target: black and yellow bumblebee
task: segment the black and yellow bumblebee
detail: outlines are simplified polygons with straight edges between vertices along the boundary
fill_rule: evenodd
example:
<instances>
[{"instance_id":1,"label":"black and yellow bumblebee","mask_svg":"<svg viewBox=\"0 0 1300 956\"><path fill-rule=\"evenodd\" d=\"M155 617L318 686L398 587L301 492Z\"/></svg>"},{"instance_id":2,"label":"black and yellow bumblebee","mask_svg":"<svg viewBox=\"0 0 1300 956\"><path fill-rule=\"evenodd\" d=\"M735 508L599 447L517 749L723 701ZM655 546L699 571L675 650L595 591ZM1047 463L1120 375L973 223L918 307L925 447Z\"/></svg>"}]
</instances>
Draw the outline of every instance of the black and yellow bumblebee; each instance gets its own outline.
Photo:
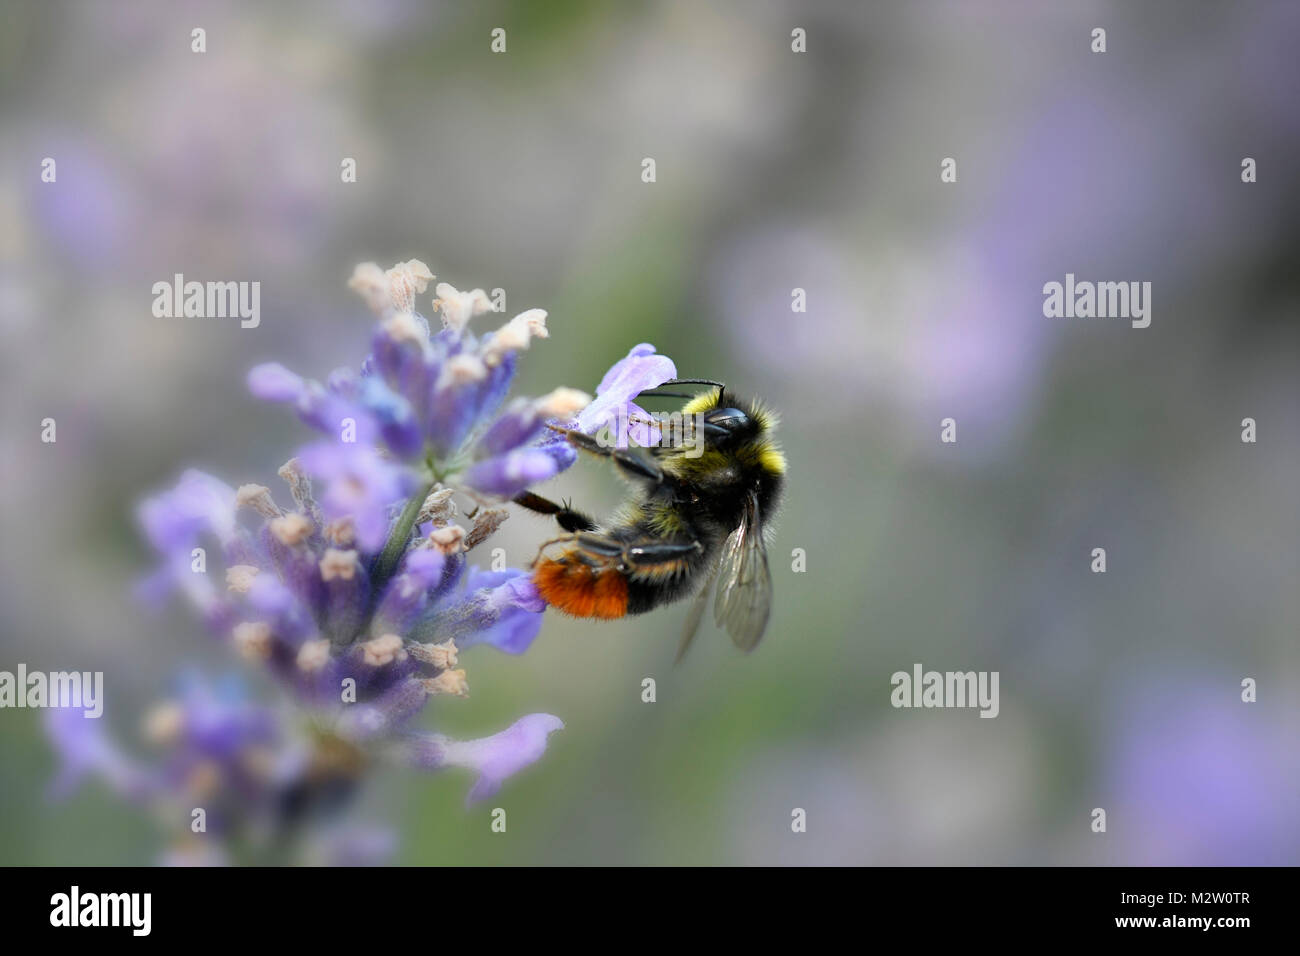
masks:
<instances>
[{"instance_id":1,"label":"black and yellow bumblebee","mask_svg":"<svg viewBox=\"0 0 1300 956\"><path fill-rule=\"evenodd\" d=\"M690 398L681 411L683 434L652 447L616 447L581 432L556 427L577 449L607 458L638 490L607 523L599 523L572 508L526 491L513 500L533 512L553 516L567 533L544 544L532 568L533 579L542 597L557 609L578 617L613 618L642 613L697 592L676 656L683 655L697 630L714 580L718 582L713 618L742 650L750 651L762 637L770 615L772 587L764 540L780 502L787 464L774 436L776 418L758 402L741 400L720 382L697 379L672 379L663 385L707 385L711 388L695 396L651 390L643 396Z\"/></svg>"}]
</instances>

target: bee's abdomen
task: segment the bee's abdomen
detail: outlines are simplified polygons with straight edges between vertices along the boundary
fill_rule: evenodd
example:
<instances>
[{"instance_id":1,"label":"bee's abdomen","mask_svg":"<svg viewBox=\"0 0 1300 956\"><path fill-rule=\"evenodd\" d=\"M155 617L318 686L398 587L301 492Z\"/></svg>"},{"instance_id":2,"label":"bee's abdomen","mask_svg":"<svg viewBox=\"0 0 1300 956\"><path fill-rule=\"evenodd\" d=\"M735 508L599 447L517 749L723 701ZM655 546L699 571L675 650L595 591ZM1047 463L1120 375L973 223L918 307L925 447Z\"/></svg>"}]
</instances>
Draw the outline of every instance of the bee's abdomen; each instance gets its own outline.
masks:
<instances>
[{"instance_id":1,"label":"bee's abdomen","mask_svg":"<svg viewBox=\"0 0 1300 956\"><path fill-rule=\"evenodd\" d=\"M628 581L625 575L612 568L598 570L580 562L560 559L542 558L537 563L533 572L534 583L544 600L563 611L576 617L617 618L628 614Z\"/></svg>"},{"instance_id":2,"label":"bee's abdomen","mask_svg":"<svg viewBox=\"0 0 1300 956\"><path fill-rule=\"evenodd\" d=\"M643 613L686 596L695 578L693 562L682 558L640 568L630 577L628 593L628 614Z\"/></svg>"}]
</instances>

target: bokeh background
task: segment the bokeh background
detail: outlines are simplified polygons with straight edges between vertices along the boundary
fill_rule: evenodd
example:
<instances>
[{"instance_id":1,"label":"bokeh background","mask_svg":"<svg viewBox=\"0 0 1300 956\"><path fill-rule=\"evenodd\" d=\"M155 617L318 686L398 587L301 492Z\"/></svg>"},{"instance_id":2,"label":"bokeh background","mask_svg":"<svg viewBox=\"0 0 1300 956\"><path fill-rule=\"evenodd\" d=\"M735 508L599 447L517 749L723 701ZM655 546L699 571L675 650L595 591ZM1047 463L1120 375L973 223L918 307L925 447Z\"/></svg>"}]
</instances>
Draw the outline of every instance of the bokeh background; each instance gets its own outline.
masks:
<instances>
[{"instance_id":1,"label":"bokeh background","mask_svg":"<svg viewBox=\"0 0 1300 956\"><path fill-rule=\"evenodd\" d=\"M246 395L244 371L271 358L315 376L364 357L370 318L344 284L356 261L420 258L457 287L506 288L510 309L547 308L553 337L529 351L517 388L536 395L562 383L590 390L613 361L644 340L675 358L680 374L720 378L775 405L791 462L788 498L772 548L777 605L766 641L746 658L709 626L683 667L670 668L683 606L612 625L551 618L527 655L467 654L472 698L433 702L425 722L458 737L494 732L525 711L550 711L567 721L543 759L491 803L509 808L508 834L489 832L489 806L464 810L467 776L394 771L371 781L362 808L396 829L398 862L427 864L1016 864L1279 864L1300 862L1300 769L1298 313L1300 10L1294 3L652 3L348 1L268 4L6 2L0 44L0 495L0 668L104 670L113 732L131 741L141 712L182 668L238 669L187 613L147 614L130 592L150 561L133 522L134 503L190 466L265 485L306 430ZM161 852L154 823L95 784L63 803L47 797L55 762L36 713L0 711L0 862L148 864ZM912 666L1001 672L1001 715L891 709L889 675ZM151 285L172 277L261 280L262 326L153 318ZM1153 324L1043 318L1042 285L1065 276L1153 282ZM551 488L602 511L623 491L609 472L585 462ZM521 513L501 531L513 563L525 563L551 526ZM1107 548L1109 573L1089 573L1091 548ZM939 443L939 420L958 420L958 444ZM1091 808L1108 809L1108 833L1090 833ZM39 182L44 156L58 159L58 184ZM939 162L957 158L958 183L940 184ZM43 417L58 419L58 443L38 441ZM1242 678L1259 679L1258 703L1240 702ZM340 183L341 158L357 159L359 182ZM1108 53L1089 52L1094 26L1108 29ZM507 54L488 51L492 28L507 29ZM807 314L790 312L791 288L807 289ZM207 29L207 54L189 52L193 27ZM808 833L791 833L791 808L807 809ZM1240 182L1244 156L1257 159L1259 182ZM658 703L641 702L642 678L657 678ZM1258 443L1239 440L1245 416L1258 420ZM656 159L658 182L641 182L642 158ZM807 53L791 52L793 28L807 29ZM807 573L791 572L793 548L807 550Z\"/></svg>"}]
</instances>

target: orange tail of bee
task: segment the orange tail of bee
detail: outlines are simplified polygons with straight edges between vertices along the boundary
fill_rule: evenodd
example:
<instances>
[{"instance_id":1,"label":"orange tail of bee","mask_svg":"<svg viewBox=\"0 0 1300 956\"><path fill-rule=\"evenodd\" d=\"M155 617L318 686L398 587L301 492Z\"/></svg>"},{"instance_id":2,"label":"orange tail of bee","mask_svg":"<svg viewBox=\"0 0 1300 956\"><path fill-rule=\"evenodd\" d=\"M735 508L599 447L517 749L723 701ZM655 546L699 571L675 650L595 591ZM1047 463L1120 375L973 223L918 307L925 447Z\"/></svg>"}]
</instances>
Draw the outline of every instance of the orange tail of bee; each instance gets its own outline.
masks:
<instances>
[{"instance_id":1,"label":"orange tail of bee","mask_svg":"<svg viewBox=\"0 0 1300 956\"><path fill-rule=\"evenodd\" d=\"M610 619L625 616L628 604L628 583L625 576L612 569L598 571L579 562L542 558L537 562L533 574L534 582L540 594L548 603L573 616Z\"/></svg>"}]
</instances>

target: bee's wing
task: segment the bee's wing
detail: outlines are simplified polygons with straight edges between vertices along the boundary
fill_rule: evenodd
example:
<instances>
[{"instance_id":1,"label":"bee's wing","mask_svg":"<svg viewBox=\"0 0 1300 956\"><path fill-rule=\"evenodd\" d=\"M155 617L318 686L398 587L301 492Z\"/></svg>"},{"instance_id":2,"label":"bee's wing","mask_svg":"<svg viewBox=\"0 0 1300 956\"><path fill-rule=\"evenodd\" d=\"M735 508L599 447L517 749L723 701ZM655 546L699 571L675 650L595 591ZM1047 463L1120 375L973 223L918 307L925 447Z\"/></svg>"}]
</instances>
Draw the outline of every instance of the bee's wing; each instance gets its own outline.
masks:
<instances>
[{"instance_id":1,"label":"bee's wing","mask_svg":"<svg viewBox=\"0 0 1300 956\"><path fill-rule=\"evenodd\" d=\"M762 533L757 496L751 492L740 524L726 540L720 565L720 576L714 608L715 624L725 628L736 645L746 651L752 650L762 637L770 614L772 586Z\"/></svg>"},{"instance_id":2,"label":"bee's wing","mask_svg":"<svg viewBox=\"0 0 1300 956\"><path fill-rule=\"evenodd\" d=\"M703 583L691 607L686 620L674 663L679 663L688 649L699 627L714 582L717 576L720 563L715 562L709 570Z\"/></svg>"}]
</instances>

